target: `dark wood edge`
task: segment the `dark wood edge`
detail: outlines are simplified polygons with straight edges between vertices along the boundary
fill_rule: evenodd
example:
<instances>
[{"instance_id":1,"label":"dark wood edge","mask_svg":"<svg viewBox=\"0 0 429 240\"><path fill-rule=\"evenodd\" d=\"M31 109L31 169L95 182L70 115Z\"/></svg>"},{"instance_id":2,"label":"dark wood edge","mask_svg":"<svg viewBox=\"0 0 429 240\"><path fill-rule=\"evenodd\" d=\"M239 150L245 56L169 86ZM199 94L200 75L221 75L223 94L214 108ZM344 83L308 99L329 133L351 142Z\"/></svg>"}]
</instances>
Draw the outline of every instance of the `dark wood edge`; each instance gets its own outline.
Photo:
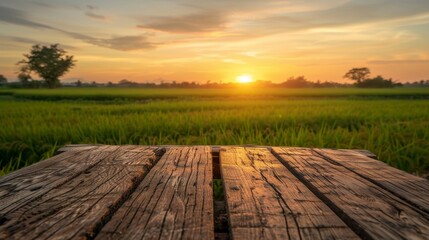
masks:
<instances>
[{"instance_id":1,"label":"dark wood edge","mask_svg":"<svg viewBox=\"0 0 429 240\"><path fill-rule=\"evenodd\" d=\"M284 146L267 146L261 145L245 144L243 145L138 145L141 146L147 146L164 148L175 147L187 147L206 146L210 146L213 152L219 152L221 147L245 147L262 148L266 148L270 150L274 147L286 147ZM103 144L68 144L58 149L55 155L68 151L83 150L88 150L97 147L105 145ZM318 148L320 149L341 150L352 151L368 157L374 159L378 160L377 155L367 150L363 149L346 149L324 148ZM297 148L304 148L306 147L295 147ZM312 149L314 148L305 148L307 149ZM126 144L122 146L127 146Z\"/></svg>"}]
</instances>

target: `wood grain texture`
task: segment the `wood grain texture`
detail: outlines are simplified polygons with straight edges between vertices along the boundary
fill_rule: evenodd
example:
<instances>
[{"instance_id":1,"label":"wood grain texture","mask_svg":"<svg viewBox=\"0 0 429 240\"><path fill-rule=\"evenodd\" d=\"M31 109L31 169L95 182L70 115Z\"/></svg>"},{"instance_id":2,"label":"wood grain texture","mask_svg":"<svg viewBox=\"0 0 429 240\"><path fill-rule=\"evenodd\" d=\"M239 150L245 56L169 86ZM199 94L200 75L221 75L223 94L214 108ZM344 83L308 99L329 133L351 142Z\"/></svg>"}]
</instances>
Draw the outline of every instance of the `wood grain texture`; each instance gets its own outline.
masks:
<instances>
[{"instance_id":1,"label":"wood grain texture","mask_svg":"<svg viewBox=\"0 0 429 240\"><path fill-rule=\"evenodd\" d=\"M324 149L315 149L316 152L324 157L336 162L371 182L387 190L398 197L429 213L429 181L426 179L412 175L390 166L385 163L363 156L351 153L346 155L344 154L338 154L338 152L334 150Z\"/></svg>"},{"instance_id":2,"label":"wood grain texture","mask_svg":"<svg viewBox=\"0 0 429 240\"><path fill-rule=\"evenodd\" d=\"M130 197L118 210L97 236L98 239L214 239L213 212L212 169L211 148L203 147L171 147L153 168Z\"/></svg>"},{"instance_id":3,"label":"wood grain texture","mask_svg":"<svg viewBox=\"0 0 429 240\"><path fill-rule=\"evenodd\" d=\"M317 196L323 200L356 232L362 237L366 238L383 239L426 239L429 234L429 215L405 201L352 171L335 161L317 154L314 150L308 149L299 149L274 147L273 151L295 175L299 177Z\"/></svg>"},{"instance_id":4,"label":"wood grain texture","mask_svg":"<svg viewBox=\"0 0 429 240\"><path fill-rule=\"evenodd\" d=\"M90 153L80 158L72 158L61 161L60 166L65 165L74 169L85 169L79 174L67 179L65 183L45 189L41 195L13 208L7 207L8 211L2 214L3 222L0 226L0 238L15 239L66 239L91 237L105 221L110 217L111 211L117 208L143 178L147 172L154 164L156 160L156 148L132 146L112 147L99 147L100 152L94 155L94 148ZM50 174L43 180L50 181L57 175ZM27 178L32 179L32 175L27 175ZM19 188L14 195L19 195Z\"/></svg>"},{"instance_id":5,"label":"wood grain texture","mask_svg":"<svg viewBox=\"0 0 429 240\"><path fill-rule=\"evenodd\" d=\"M36 199L54 188L62 185L96 164L110 153L119 148L116 146L101 146L95 149L67 152L37 163L14 172L0 178L0 215L4 215L19 208Z\"/></svg>"},{"instance_id":6,"label":"wood grain texture","mask_svg":"<svg viewBox=\"0 0 429 240\"><path fill-rule=\"evenodd\" d=\"M336 214L318 198L303 184L287 170L285 166L272 155L267 148L222 147L220 153L221 171L224 183L230 226L233 239L354 239L358 238Z\"/></svg>"},{"instance_id":7,"label":"wood grain texture","mask_svg":"<svg viewBox=\"0 0 429 240\"><path fill-rule=\"evenodd\" d=\"M57 154L69 151L81 151L94 149L102 145L84 144L68 144L70 145L66 145L56 151Z\"/></svg>"},{"instance_id":8,"label":"wood grain texture","mask_svg":"<svg viewBox=\"0 0 429 240\"><path fill-rule=\"evenodd\" d=\"M319 150L323 150L329 152L337 154L335 155L348 156L365 156L369 158L376 159L377 159L377 156L373 153L367 150L361 149L338 149L320 148L316 148ZM305 148L304 149L308 150L311 148ZM316 149L314 148L313 148L314 150Z\"/></svg>"}]
</instances>

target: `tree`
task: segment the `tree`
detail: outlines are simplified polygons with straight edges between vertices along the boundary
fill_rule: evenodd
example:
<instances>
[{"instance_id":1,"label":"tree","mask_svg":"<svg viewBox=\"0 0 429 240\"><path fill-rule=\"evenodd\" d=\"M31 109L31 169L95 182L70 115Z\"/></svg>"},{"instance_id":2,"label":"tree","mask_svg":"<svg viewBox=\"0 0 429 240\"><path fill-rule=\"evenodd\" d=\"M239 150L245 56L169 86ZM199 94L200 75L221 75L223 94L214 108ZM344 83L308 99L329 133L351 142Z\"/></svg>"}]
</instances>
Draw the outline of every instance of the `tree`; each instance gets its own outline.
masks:
<instances>
[{"instance_id":1,"label":"tree","mask_svg":"<svg viewBox=\"0 0 429 240\"><path fill-rule=\"evenodd\" d=\"M370 74L370 70L368 68L364 67L362 68L354 68L348 71L343 77L343 78L347 78L352 80L357 81L358 84L362 82L364 80L368 78Z\"/></svg>"},{"instance_id":2,"label":"tree","mask_svg":"<svg viewBox=\"0 0 429 240\"><path fill-rule=\"evenodd\" d=\"M311 85L311 81L310 83L304 76L299 76L297 77L291 77L286 81L281 84L285 87L298 88L303 88L307 87Z\"/></svg>"},{"instance_id":3,"label":"tree","mask_svg":"<svg viewBox=\"0 0 429 240\"><path fill-rule=\"evenodd\" d=\"M7 83L7 78L5 77L1 74L0 75L0 84L3 83Z\"/></svg>"},{"instance_id":4,"label":"tree","mask_svg":"<svg viewBox=\"0 0 429 240\"><path fill-rule=\"evenodd\" d=\"M29 81L31 80L31 76L23 72L22 72L18 74L18 79L21 83L24 86L28 85Z\"/></svg>"},{"instance_id":5,"label":"tree","mask_svg":"<svg viewBox=\"0 0 429 240\"><path fill-rule=\"evenodd\" d=\"M73 56L66 55L66 51L60 48L58 44L52 44L54 45L46 46L34 45L31 50L29 54L24 54L25 59L21 60L16 64L21 65L19 74L23 76L25 75L28 76L33 72L40 76L45 82L49 88L54 88L60 85L59 78L69 71L75 64L75 60L73 60Z\"/></svg>"},{"instance_id":6,"label":"tree","mask_svg":"<svg viewBox=\"0 0 429 240\"><path fill-rule=\"evenodd\" d=\"M363 88L386 88L401 87L402 85L401 83L397 83L395 82L390 78L391 79L386 79L379 75L377 77L369 79L366 79L357 85L358 87Z\"/></svg>"},{"instance_id":7,"label":"tree","mask_svg":"<svg viewBox=\"0 0 429 240\"><path fill-rule=\"evenodd\" d=\"M80 79L78 79L76 83L77 88L78 87L81 87L82 85L82 83Z\"/></svg>"}]
</instances>

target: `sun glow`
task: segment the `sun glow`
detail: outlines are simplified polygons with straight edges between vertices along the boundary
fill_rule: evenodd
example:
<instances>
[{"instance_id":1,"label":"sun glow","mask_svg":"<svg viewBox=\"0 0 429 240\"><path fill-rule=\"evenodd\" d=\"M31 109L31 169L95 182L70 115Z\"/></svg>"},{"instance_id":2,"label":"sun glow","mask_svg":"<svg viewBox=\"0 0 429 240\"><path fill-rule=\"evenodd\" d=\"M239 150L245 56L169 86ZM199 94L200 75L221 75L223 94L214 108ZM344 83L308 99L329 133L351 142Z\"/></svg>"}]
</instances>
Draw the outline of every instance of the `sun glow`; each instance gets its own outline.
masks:
<instances>
[{"instance_id":1,"label":"sun glow","mask_svg":"<svg viewBox=\"0 0 429 240\"><path fill-rule=\"evenodd\" d=\"M253 77L250 75L241 75L236 77L236 81L240 83L248 83L253 82Z\"/></svg>"}]
</instances>

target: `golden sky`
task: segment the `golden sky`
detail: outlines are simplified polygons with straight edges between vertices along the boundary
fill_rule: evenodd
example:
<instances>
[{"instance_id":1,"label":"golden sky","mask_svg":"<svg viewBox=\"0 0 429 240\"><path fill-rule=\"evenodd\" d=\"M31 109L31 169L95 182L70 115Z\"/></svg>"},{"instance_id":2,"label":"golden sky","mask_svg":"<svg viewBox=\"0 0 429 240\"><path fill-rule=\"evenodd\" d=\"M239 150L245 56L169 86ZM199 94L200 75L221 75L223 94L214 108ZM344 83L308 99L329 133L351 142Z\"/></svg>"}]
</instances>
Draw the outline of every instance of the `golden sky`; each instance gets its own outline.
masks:
<instances>
[{"instance_id":1,"label":"golden sky","mask_svg":"<svg viewBox=\"0 0 429 240\"><path fill-rule=\"evenodd\" d=\"M281 82L292 76L304 75L311 81L347 81L341 78L352 67L370 67L373 76L380 75L402 82L429 79L429 0L231 0L126 0L122 1L104 0L15 0L0 2L0 73L13 81L16 77L16 64L33 44L46 44L59 43L78 61L75 68L61 79L67 81L79 79L83 81L116 82L122 79L143 82L172 81L227 82L234 81L238 75L251 75L254 79Z\"/></svg>"}]
</instances>

